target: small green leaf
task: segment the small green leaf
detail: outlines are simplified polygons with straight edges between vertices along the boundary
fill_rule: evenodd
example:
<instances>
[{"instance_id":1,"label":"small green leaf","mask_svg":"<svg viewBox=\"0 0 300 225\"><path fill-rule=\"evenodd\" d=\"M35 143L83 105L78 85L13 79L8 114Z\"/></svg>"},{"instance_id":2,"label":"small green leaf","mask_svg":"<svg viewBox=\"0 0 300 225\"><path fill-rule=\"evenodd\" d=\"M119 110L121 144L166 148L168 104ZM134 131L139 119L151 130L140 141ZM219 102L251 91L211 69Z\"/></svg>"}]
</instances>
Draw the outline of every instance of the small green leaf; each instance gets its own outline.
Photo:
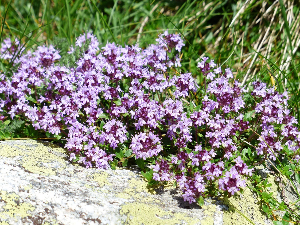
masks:
<instances>
[{"instance_id":1,"label":"small green leaf","mask_svg":"<svg viewBox=\"0 0 300 225\"><path fill-rule=\"evenodd\" d=\"M52 136L52 134L48 132L46 132L46 136L47 138L51 138Z\"/></svg>"},{"instance_id":2,"label":"small green leaf","mask_svg":"<svg viewBox=\"0 0 300 225\"><path fill-rule=\"evenodd\" d=\"M273 193L262 192L262 198L268 201L269 201L273 194Z\"/></svg>"},{"instance_id":3,"label":"small green leaf","mask_svg":"<svg viewBox=\"0 0 300 225\"><path fill-rule=\"evenodd\" d=\"M231 137L233 138L234 142L238 142L237 139L237 137L235 136Z\"/></svg>"},{"instance_id":4,"label":"small green leaf","mask_svg":"<svg viewBox=\"0 0 300 225\"><path fill-rule=\"evenodd\" d=\"M79 157L80 156L76 155L76 158L71 161L74 162L78 162L79 161Z\"/></svg>"},{"instance_id":5,"label":"small green leaf","mask_svg":"<svg viewBox=\"0 0 300 225\"><path fill-rule=\"evenodd\" d=\"M123 159L124 158L124 154L122 150L120 150L120 151L115 153L116 157L120 159Z\"/></svg>"},{"instance_id":6,"label":"small green leaf","mask_svg":"<svg viewBox=\"0 0 300 225\"><path fill-rule=\"evenodd\" d=\"M204 200L203 196L199 196L199 199L198 197L197 202L199 206L203 206L204 204Z\"/></svg>"},{"instance_id":7,"label":"small green leaf","mask_svg":"<svg viewBox=\"0 0 300 225\"><path fill-rule=\"evenodd\" d=\"M112 170L116 170L117 164L118 164L118 160L114 159L116 160L113 160L110 164Z\"/></svg>"},{"instance_id":8,"label":"small green leaf","mask_svg":"<svg viewBox=\"0 0 300 225\"><path fill-rule=\"evenodd\" d=\"M125 157L129 157L132 153L132 150L130 149L126 151L124 155Z\"/></svg>"},{"instance_id":9,"label":"small green leaf","mask_svg":"<svg viewBox=\"0 0 300 225\"><path fill-rule=\"evenodd\" d=\"M195 107L194 106L193 102L191 102L190 105L189 110L190 108L190 112L193 112Z\"/></svg>"},{"instance_id":10,"label":"small green leaf","mask_svg":"<svg viewBox=\"0 0 300 225\"><path fill-rule=\"evenodd\" d=\"M283 221L284 219L284 222L292 220L290 218L290 216L288 212L286 212L282 219ZM289 223L288 222L288 224L289 224Z\"/></svg>"},{"instance_id":11,"label":"small green leaf","mask_svg":"<svg viewBox=\"0 0 300 225\"><path fill-rule=\"evenodd\" d=\"M278 211L279 210L283 211L286 210L287 207L284 202L281 202L278 207Z\"/></svg>"},{"instance_id":12,"label":"small green leaf","mask_svg":"<svg viewBox=\"0 0 300 225\"><path fill-rule=\"evenodd\" d=\"M121 100L117 99L119 100L112 101L118 106L122 105L122 104Z\"/></svg>"},{"instance_id":13,"label":"small green leaf","mask_svg":"<svg viewBox=\"0 0 300 225\"><path fill-rule=\"evenodd\" d=\"M37 103L36 99L35 99L31 96L26 96L26 99L34 103Z\"/></svg>"},{"instance_id":14,"label":"small green leaf","mask_svg":"<svg viewBox=\"0 0 300 225\"><path fill-rule=\"evenodd\" d=\"M143 170L145 166L145 161L143 159L139 158L135 160L137 161L136 162L139 167L139 168Z\"/></svg>"},{"instance_id":15,"label":"small green leaf","mask_svg":"<svg viewBox=\"0 0 300 225\"><path fill-rule=\"evenodd\" d=\"M104 124L105 126L105 122L102 120L100 124L100 128L102 131Z\"/></svg>"},{"instance_id":16,"label":"small green leaf","mask_svg":"<svg viewBox=\"0 0 300 225\"><path fill-rule=\"evenodd\" d=\"M271 214L271 210L270 209L267 205L263 204L262 207L263 211L267 214L270 215Z\"/></svg>"},{"instance_id":17,"label":"small green leaf","mask_svg":"<svg viewBox=\"0 0 300 225\"><path fill-rule=\"evenodd\" d=\"M244 116L244 121L249 121L253 119L251 118L253 118L255 114L255 110L254 110L247 112Z\"/></svg>"},{"instance_id":18,"label":"small green leaf","mask_svg":"<svg viewBox=\"0 0 300 225\"><path fill-rule=\"evenodd\" d=\"M199 111L199 110L201 107L201 105L199 105L195 107L195 111Z\"/></svg>"},{"instance_id":19,"label":"small green leaf","mask_svg":"<svg viewBox=\"0 0 300 225\"><path fill-rule=\"evenodd\" d=\"M153 170L145 172L141 171L142 176L146 178L148 181L152 180L153 174Z\"/></svg>"},{"instance_id":20,"label":"small green leaf","mask_svg":"<svg viewBox=\"0 0 300 225\"><path fill-rule=\"evenodd\" d=\"M125 167L128 165L128 159L126 159L122 162L122 166Z\"/></svg>"},{"instance_id":21,"label":"small green leaf","mask_svg":"<svg viewBox=\"0 0 300 225\"><path fill-rule=\"evenodd\" d=\"M295 179L300 185L300 173L298 172L296 173L295 174Z\"/></svg>"},{"instance_id":22,"label":"small green leaf","mask_svg":"<svg viewBox=\"0 0 300 225\"><path fill-rule=\"evenodd\" d=\"M267 187L271 187L273 185L270 183L268 183L264 186Z\"/></svg>"},{"instance_id":23,"label":"small green leaf","mask_svg":"<svg viewBox=\"0 0 300 225\"><path fill-rule=\"evenodd\" d=\"M58 140L59 140L63 137L60 135L54 135L54 137Z\"/></svg>"},{"instance_id":24,"label":"small green leaf","mask_svg":"<svg viewBox=\"0 0 300 225\"><path fill-rule=\"evenodd\" d=\"M292 169L294 171L296 167L295 166L294 164L290 164L291 171Z\"/></svg>"},{"instance_id":25,"label":"small green leaf","mask_svg":"<svg viewBox=\"0 0 300 225\"><path fill-rule=\"evenodd\" d=\"M97 117L99 118L109 119L107 118L109 118L107 114L105 113L101 114Z\"/></svg>"},{"instance_id":26,"label":"small green leaf","mask_svg":"<svg viewBox=\"0 0 300 225\"><path fill-rule=\"evenodd\" d=\"M203 137L203 134L200 133L196 134L200 137Z\"/></svg>"},{"instance_id":27,"label":"small green leaf","mask_svg":"<svg viewBox=\"0 0 300 225\"><path fill-rule=\"evenodd\" d=\"M289 225L289 222L283 221L273 221L274 225Z\"/></svg>"}]
</instances>

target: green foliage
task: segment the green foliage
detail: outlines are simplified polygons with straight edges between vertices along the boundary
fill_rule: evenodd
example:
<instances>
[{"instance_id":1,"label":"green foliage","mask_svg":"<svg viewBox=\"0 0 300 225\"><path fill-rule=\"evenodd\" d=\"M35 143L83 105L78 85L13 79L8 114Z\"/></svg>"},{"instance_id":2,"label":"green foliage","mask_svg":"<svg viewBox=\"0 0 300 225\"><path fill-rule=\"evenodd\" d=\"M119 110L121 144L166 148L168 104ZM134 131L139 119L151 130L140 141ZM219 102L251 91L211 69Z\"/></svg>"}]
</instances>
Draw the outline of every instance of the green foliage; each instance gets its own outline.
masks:
<instances>
[{"instance_id":1,"label":"green foliage","mask_svg":"<svg viewBox=\"0 0 300 225\"><path fill-rule=\"evenodd\" d=\"M204 204L204 199L201 195L197 200L197 202L199 206L203 206Z\"/></svg>"},{"instance_id":2,"label":"green foliage","mask_svg":"<svg viewBox=\"0 0 300 225\"><path fill-rule=\"evenodd\" d=\"M11 120L7 120L5 121L1 121L0 124L0 139L3 140L11 138L11 137L19 135L17 133L23 125L25 121L17 120L9 121Z\"/></svg>"}]
</instances>

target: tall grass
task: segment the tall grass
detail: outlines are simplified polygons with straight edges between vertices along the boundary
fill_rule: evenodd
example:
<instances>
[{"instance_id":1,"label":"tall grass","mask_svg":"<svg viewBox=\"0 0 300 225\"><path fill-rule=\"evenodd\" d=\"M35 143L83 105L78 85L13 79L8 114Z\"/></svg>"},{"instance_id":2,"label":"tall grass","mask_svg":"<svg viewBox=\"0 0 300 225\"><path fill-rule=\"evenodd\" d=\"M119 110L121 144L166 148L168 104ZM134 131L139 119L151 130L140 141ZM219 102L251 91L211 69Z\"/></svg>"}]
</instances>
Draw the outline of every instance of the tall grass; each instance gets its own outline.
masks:
<instances>
[{"instance_id":1,"label":"tall grass","mask_svg":"<svg viewBox=\"0 0 300 225\"><path fill-rule=\"evenodd\" d=\"M97 37L101 43L114 42L121 45L138 43L142 47L154 42L158 34L166 30L180 34L184 37L186 45L183 49L182 62L184 70L192 72L201 86L202 78L197 76L196 68L197 62L201 56L207 56L213 59L220 65L226 65L233 68L235 77L246 86L255 80L259 79L281 91L289 90L290 96L290 104L293 115L300 121L300 101L299 62L300 51L298 51L300 43L300 9L296 2L291 0L261 1L251 0L241 1L231 0L193 1L143 0L139 1L125 0L104 1L88 0L39 0L13 0L9 1L0 0L0 43L7 37L18 37L27 50L43 44L52 44L61 50L62 55L69 50L69 45L74 45L77 36L91 30ZM299 210L291 211L288 206L283 208L287 213L283 219L296 223L300 221ZM1 60L0 65L0 71L9 74L12 69L12 63ZM287 176L299 178L299 166L287 168L293 172ZM274 222L280 219L273 215ZM270 207L271 215L275 208ZM261 198L264 202L269 200ZM288 162L283 166L289 166Z\"/></svg>"}]
</instances>

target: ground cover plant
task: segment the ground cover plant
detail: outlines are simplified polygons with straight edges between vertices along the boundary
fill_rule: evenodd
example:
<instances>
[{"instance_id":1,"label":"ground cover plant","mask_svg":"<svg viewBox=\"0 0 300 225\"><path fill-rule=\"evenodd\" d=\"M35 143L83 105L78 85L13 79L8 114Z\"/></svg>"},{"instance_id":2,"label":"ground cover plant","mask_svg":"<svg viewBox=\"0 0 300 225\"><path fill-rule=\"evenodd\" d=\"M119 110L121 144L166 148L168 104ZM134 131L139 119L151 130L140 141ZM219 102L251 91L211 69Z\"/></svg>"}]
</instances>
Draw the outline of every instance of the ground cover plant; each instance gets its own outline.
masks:
<instances>
[{"instance_id":1,"label":"ground cover plant","mask_svg":"<svg viewBox=\"0 0 300 225\"><path fill-rule=\"evenodd\" d=\"M123 2L112 6L97 4L93 1L66 3L61 7L59 1L52 6L49 2L30 4L21 11L17 6L20 2L11 2L2 10L1 49L1 70L0 93L1 121L0 134L2 139L27 137L54 139L70 151L70 159L87 167L112 168L137 164L151 186L167 182L174 182L182 192L184 200L201 205L206 197L222 196L229 197L239 192L247 185L257 192L261 200L262 209L278 224L299 223L299 210L296 203L279 202L267 190L269 184L257 174L254 166L261 164L276 171L287 178L297 193L294 181L300 182L299 176L298 81L296 50L300 39L290 31L296 31L298 19L290 19L291 12L299 16L298 8L289 2L279 1L268 6L262 2L262 17L258 18L244 12L255 10L258 3L212 2L208 4L194 1L174 6L162 1L153 4ZM272 39L265 39L269 31L264 31L264 37L255 36L255 29L247 35L247 29L259 21L261 30L265 25L262 21L269 17L272 25L278 10L282 16L282 25L278 31L285 27L285 32L276 43L278 48L288 42L291 55L285 47L281 56L272 55L272 48L262 52L262 46L257 46L246 56L253 61L235 73L244 55L237 60L238 50L251 49L250 42L272 43ZM220 17L211 13L206 17L194 10L195 5L204 11L222 11L224 18L230 17L227 22L220 22L227 30L219 29L215 32L201 25L217 21ZM86 9L86 5L96 20L83 13L72 17L78 8ZM9 16L10 9L28 18L20 21ZM285 67L278 66L272 58L280 57ZM275 215L276 210L287 211L281 219ZM262 67L253 64L258 57L261 61L256 63L268 62ZM239 45L243 38L252 40L246 45ZM234 12L234 16L223 11L231 7ZM126 14L122 21L117 21L125 8ZM161 7L159 16L153 15L157 7ZM25 20L26 26L21 32L18 28ZM244 17L249 19L245 26L240 25ZM82 21L97 21L88 25L77 22ZM217 45L211 50L204 52L211 44ZM269 71L265 74L257 72L259 68ZM164 28L152 34L156 26ZM137 13L142 23L135 22ZM285 4L293 9L285 12ZM235 40L240 31L242 39ZM226 40L230 40L233 45L227 45ZM143 10L149 13L143 18ZM63 17L69 23L61 23ZM88 28L94 32L82 32ZM197 37L196 31L204 33ZM240 14L240 23L235 23ZM127 32L119 34L118 29ZM14 34L7 38L9 31ZM228 66L222 65L225 61Z\"/></svg>"}]
</instances>

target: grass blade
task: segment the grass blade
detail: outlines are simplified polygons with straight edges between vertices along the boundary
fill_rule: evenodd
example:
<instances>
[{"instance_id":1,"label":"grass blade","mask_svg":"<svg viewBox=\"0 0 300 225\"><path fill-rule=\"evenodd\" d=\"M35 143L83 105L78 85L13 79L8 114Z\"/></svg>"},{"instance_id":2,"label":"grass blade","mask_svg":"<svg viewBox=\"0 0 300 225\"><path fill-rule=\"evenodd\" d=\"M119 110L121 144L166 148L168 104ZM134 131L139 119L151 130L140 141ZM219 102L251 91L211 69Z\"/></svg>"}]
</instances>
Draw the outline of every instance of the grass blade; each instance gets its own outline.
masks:
<instances>
[{"instance_id":1,"label":"grass blade","mask_svg":"<svg viewBox=\"0 0 300 225\"><path fill-rule=\"evenodd\" d=\"M102 20L109 31L115 43L117 43L117 42L112 32L112 31L103 17L102 14L98 8L92 0L91 1L94 7L98 12Z\"/></svg>"}]
</instances>

